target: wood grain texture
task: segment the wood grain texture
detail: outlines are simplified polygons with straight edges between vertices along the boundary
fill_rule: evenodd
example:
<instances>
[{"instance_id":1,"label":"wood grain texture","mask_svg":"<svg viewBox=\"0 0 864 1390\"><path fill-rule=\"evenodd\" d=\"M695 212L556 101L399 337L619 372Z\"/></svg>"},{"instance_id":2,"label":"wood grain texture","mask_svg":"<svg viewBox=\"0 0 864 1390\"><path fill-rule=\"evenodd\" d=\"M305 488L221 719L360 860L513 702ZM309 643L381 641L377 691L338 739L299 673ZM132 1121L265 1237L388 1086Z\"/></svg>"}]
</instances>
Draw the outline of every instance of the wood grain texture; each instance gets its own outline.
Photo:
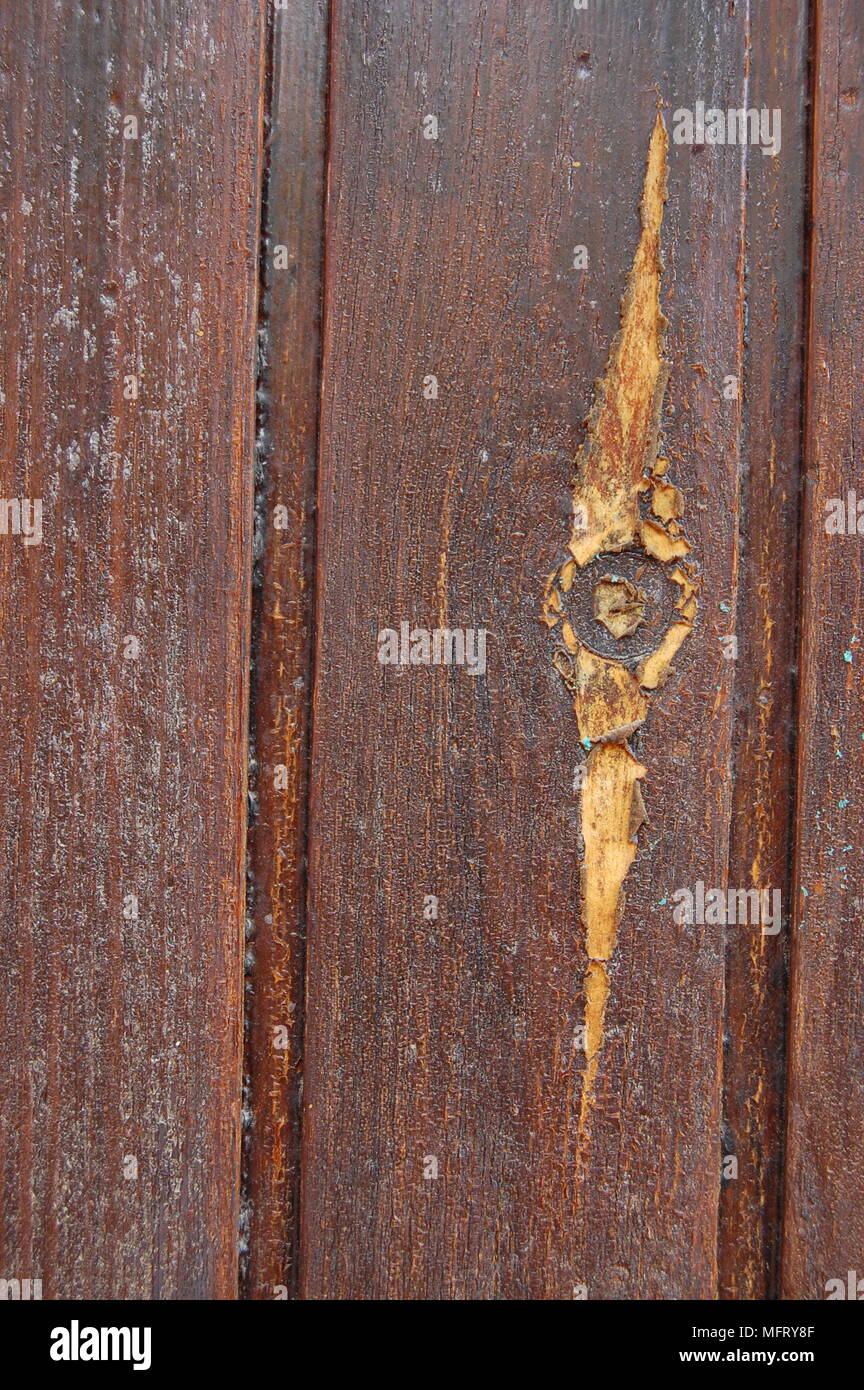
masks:
<instances>
[{"instance_id":1,"label":"wood grain texture","mask_svg":"<svg viewBox=\"0 0 864 1390\"><path fill-rule=\"evenodd\" d=\"M783 1290L788 1298L824 1299L829 1279L846 1284L850 1269L864 1277L864 1218L860 1198L860 1177L864 1163L864 966L861 933L864 880L861 855L862 757L864 721L861 693L862 631L861 550L864 540L855 530L854 502L851 533L825 530L840 501L845 514L850 489L863 494L861 469L862 399L858 378L864 349L864 299L862 295L864 171L861 134L864 45L860 6L848 0L817 5L814 61L813 208L806 441L806 494L803 565L795 913L791 988L787 1176L785 1200Z\"/></svg>"},{"instance_id":2,"label":"wood grain texture","mask_svg":"<svg viewBox=\"0 0 864 1390\"><path fill-rule=\"evenodd\" d=\"M328 5L322 0L303 0L275 13L272 37L272 82L263 258L264 288L259 386L260 506L260 582L256 589L253 704L256 810L250 834L251 910L251 960L248 978L247 1098L252 1122L247 1141L243 1292L252 1298L273 1298L274 1290L296 1291L305 927L307 767L315 466L317 454Z\"/></svg>"},{"instance_id":3,"label":"wood grain texture","mask_svg":"<svg viewBox=\"0 0 864 1390\"><path fill-rule=\"evenodd\" d=\"M424 6L411 0L334 0L319 507L319 553L310 853L309 971L304 1116L301 1292L308 1298L568 1298L584 1285L590 1298L714 1297L717 1287L724 957L722 929L675 924L670 900L678 887L726 882L733 671L720 646L735 607L740 412L720 391L726 374L742 374L742 152L738 148L671 146L662 292L671 370L663 432L703 583L698 623L638 740L649 820L626 884L585 1168L574 1164L583 1075L585 943L579 905L578 799L572 785L580 748L538 611L546 578L566 554L573 467L593 389L619 325L619 303L639 235L638 206L658 96L670 111L703 99L723 107L744 105L748 31L733 5L659 4L638 12L622 2L579 12L567 3ZM386 667L376 661L378 631L400 626L489 629L488 673L478 678L457 667ZM588 269L573 269L575 245L588 248ZM423 138L427 115L438 117L438 139ZM439 378L438 399L423 396L428 375Z\"/></svg>"},{"instance_id":4,"label":"wood grain texture","mask_svg":"<svg viewBox=\"0 0 864 1390\"><path fill-rule=\"evenodd\" d=\"M220 7L198 0L143 1L34 2L2 8L2 256L0 302L4 336L2 488L5 496L43 499L43 543L25 548L20 537L0 535L0 581L4 610L0 650L4 721L0 760L2 821L3 1053L0 1110L16 1120L0 1137L3 1277L42 1277L44 1298L232 1298L236 1291L242 1012L242 947L257 230L263 61L263 5ZM124 139L124 122L134 115L138 138Z\"/></svg>"},{"instance_id":5,"label":"wood grain texture","mask_svg":"<svg viewBox=\"0 0 864 1390\"><path fill-rule=\"evenodd\" d=\"M41 1279L44 1298L566 1299L823 1298L864 1278L864 1029L861 937L862 647L858 365L864 355L861 7L852 0L659 0L652 6L548 0L260 0L214 7L203 0L35 0L0 13L0 420L1 939L6 967L0 1018L0 1279ZM655 691L659 656L624 658L642 618L646 550L687 544L673 669ZM670 142L678 107L781 109L782 149ZM781 931L676 921L675 899L698 886L781 891ZM380 633L484 631L486 666L380 663ZM580 631L581 676L560 666L562 633L606 623L606 663ZM585 533L573 515L580 498L595 512ZM630 266L629 326L617 341Z\"/></svg>"},{"instance_id":6,"label":"wood grain texture","mask_svg":"<svg viewBox=\"0 0 864 1390\"><path fill-rule=\"evenodd\" d=\"M785 1056L786 977L790 916L797 638L798 535L800 494L807 124L808 5L802 0L785 0L777 5L751 7L749 104L782 112L782 147L774 158L747 147L746 264L747 326L743 397L744 437L742 476L740 576L737 613L729 619L728 633L736 635L733 821L730 839L729 884L738 887L782 892L783 922L776 934L730 928L727 937L727 1015L724 1056L724 1157L737 1160L737 1175L723 1182L720 1212L720 1297L738 1300L776 1297L780 1240Z\"/></svg>"}]
</instances>

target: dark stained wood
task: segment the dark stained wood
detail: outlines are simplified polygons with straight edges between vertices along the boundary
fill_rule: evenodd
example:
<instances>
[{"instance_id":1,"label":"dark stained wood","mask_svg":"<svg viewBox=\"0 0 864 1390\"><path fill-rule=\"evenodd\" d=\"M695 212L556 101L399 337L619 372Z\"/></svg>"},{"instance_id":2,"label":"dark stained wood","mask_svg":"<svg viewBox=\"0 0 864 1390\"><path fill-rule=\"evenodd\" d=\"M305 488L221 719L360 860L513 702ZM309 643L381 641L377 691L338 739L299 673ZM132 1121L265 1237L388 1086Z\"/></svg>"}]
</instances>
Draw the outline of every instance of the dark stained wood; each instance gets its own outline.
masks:
<instances>
[{"instance_id":1,"label":"dark stained wood","mask_svg":"<svg viewBox=\"0 0 864 1390\"><path fill-rule=\"evenodd\" d=\"M578 800L571 787L580 750L571 708L538 615L546 578L566 553L572 469L592 391L619 324L619 303L639 235L638 205L658 96L669 112L700 100L743 106L748 35L743 15L717 5L629 6L422 5L411 0L334 0L319 507L317 634L310 848L309 974L304 1106L301 1294L312 1298L570 1298L584 1284L590 1298L713 1298L717 1290L724 959L723 930L674 924L671 899L678 887L725 883L728 845L733 669L721 650L735 608L740 410L721 396L724 376L743 372L742 160L739 148L671 146L662 294L671 372L664 422L671 472L687 500L686 525L704 574L697 624L639 739L649 820L627 879L587 1152L577 1153L586 959L579 907ZM405 620L419 627L489 628L488 672L378 665L376 634ZM573 270L573 246L588 247L588 270ZM424 117L438 118L439 139L423 139ZM426 895L438 897L438 920L423 917ZM439 378L437 401L422 395L428 374Z\"/></svg>"},{"instance_id":2,"label":"dark stained wood","mask_svg":"<svg viewBox=\"0 0 864 1390\"><path fill-rule=\"evenodd\" d=\"M274 14L272 95L265 216L265 278L259 418L262 459L259 518L262 554L257 604L253 699L257 807L250 835L252 962L249 974L248 1097L252 1120L247 1144L244 1294L267 1299L296 1290L306 880L305 851L314 489L318 411L325 116L327 4L322 0L292 0L291 7ZM274 269L275 250L285 247L285 269Z\"/></svg>"},{"instance_id":3,"label":"dark stained wood","mask_svg":"<svg viewBox=\"0 0 864 1390\"><path fill-rule=\"evenodd\" d=\"M854 513L839 535L825 520L863 491L857 375L864 354L861 6L852 0L571 4L571 0L298 0L217 6L198 0L35 0L0 13L0 423L0 694L0 939L6 978L0 997L0 1279L41 1280L45 1299L683 1299L820 1298L863 1277L864 1051L860 808L864 730L860 545ZM598 378L620 385L583 460L580 497L638 470L642 447L622 448L628 407L657 383L654 259L662 133L655 130L642 277L628 303L646 332L617 375L607 366L640 233L639 204L654 121L697 104L782 109L782 150L670 143L660 291L669 368L654 500L678 486L700 579L695 623L641 724L643 691L623 680L620 708L594 667L574 706L610 734L592 749L591 797L573 785L585 759L572 699L552 660L564 626L540 621L550 573L561 603L591 602L586 573L563 586L575 465ZM488 631L487 671L378 662L378 633L401 625ZM781 890L782 931L676 923L676 892L698 885ZM632 495L614 495L592 536L626 523L644 546ZM11 521L32 498L42 502L39 544ZM619 923L602 909L615 864L625 873ZM648 810L629 869L636 776ZM591 858L592 912L581 903L580 865Z\"/></svg>"},{"instance_id":4,"label":"dark stained wood","mask_svg":"<svg viewBox=\"0 0 864 1390\"><path fill-rule=\"evenodd\" d=\"M803 558L795 915L791 988L787 1174L784 1231L783 1292L787 1298L824 1300L829 1279L846 1284L850 1269L863 1277L864 1215L860 1198L861 1173L864 1168L864 961L860 927L864 897L861 828L864 709L861 696L862 612L862 535L826 533L831 498L846 501L850 489L863 494L860 445L864 424L859 371L864 352L862 199L864 195L861 131L864 46L860 7L852 0L839 0L836 5L818 3L814 54L813 219L806 441L806 496Z\"/></svg>"},{"instance_id":5,"label":"dark stained wood","mask_svg":"<svg viewBox=\"0 0 864 1390\"><path fill-rule=\"evenodd\" d=\"M202 0L35 2L5 7L0 27L2 134L3 495L43 499L43 544L25 548L20 537L0 536L1 649L4 731L0 753L3 997L0 1274L41 1279L44 1298L232 1298L236 1294L242 1039L242 954L257 235L263 59L263 4L219 7ZM126 115L138 118L138 140L122 138ZM138 400L124 398L124 377L139 377ZM141 645L130 660L129 635Z\"/></svg>"},{"instance_id":6,"label":"dark stained wood","mask_svg":"<svg viewBox=\"0 0 864 1390\"><path fill-rule=\"evenodd\" d=\"M746 229L747 342L743 383L744 448L740 573L737 613L727 629L738 641L735 675L734 795L729 867L729 885L782 892L783 923L776 935L731 927L727 939L727 993L724 1062L724 1158L737 1161L737 1176L722 1182L720 1215L720 1297L737 1300L776 1297L781 1220L782 1127L785 1067L786 970L789 923L795 700L797 561L801 459L804 237L806 185L808 7L804 0L785 0L751 9L750 104L782 112L782 146L775 158L748 147Z\"/></svg>"}]
</instances>

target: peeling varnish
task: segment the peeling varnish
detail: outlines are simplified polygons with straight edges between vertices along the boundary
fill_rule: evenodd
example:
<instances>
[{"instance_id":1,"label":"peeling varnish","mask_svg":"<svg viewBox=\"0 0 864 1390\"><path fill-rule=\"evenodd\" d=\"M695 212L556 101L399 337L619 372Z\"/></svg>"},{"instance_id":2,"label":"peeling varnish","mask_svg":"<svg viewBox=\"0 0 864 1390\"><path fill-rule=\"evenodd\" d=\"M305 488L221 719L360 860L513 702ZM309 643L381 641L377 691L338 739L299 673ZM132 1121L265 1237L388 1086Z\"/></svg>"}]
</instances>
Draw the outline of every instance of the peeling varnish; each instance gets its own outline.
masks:
<instances>
[{"instance_id":1,"label":"peeling varnish","mask_svg":"<svg viewBox=\"0 0 864 1390\"><path fill-rule=\"evenodd\" d=\"M588 751L581 791L581 828L584 847L581 908L588 962L584 979L586 1068L583 1075L579 1128L580 1141L587 1136L603 1045L610 988L609 970L624 902L623 883L637 852L637 834L646 819L641 787L647 772L628 744L647 717L650 692L661 686L695 619L699 579L687 560L692 548L682 528L684 498L667 477L669 461L660 451L660 414L669 372L663 356L666 321L659 306L662 263L660 233L667 188L668 136L659 111L650 141L641 207L641 235L622 304L620 330L613 343L606 371L596 385L585 441L577 456L573 498L574 523L568 558L546 583L542 618L557 639L552 661L571 693L580 740ZM566 615L566 600L582 569L598 557L639 549L665 567L666 578L679 589L674 618L654 650L635 664L599 655L579 638ZM594 587L593 614L616 639L631 637L641 625L644 595L627 583L623 603L612 602L615 574L611 571Z\"/></svg>"}]
</instances>

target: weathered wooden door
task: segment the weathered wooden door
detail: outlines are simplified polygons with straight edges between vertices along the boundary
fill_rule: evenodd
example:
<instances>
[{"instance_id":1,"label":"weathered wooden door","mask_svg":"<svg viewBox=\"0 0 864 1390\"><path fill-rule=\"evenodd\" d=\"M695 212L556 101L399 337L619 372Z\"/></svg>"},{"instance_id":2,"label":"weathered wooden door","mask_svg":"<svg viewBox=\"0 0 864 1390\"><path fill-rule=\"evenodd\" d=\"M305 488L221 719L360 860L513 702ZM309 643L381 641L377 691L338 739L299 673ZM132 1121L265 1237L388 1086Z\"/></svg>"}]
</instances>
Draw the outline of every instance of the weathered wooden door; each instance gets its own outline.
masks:
<instances>
[{"instance_id":1,"label":"weathered wooden door","mask_svg":"<svg viewBox=\"0 0 864 1390\"><path fill-rule=\"evenodd\" d=\"M857 0L583 0L225 0L2 1L2 651L2 1291L17 1298L26 1279L47 1299L823 1299L850 1295L864 1266L864 990L862 833L861 390L864 23Z\"/></svg>"}]
</instances>

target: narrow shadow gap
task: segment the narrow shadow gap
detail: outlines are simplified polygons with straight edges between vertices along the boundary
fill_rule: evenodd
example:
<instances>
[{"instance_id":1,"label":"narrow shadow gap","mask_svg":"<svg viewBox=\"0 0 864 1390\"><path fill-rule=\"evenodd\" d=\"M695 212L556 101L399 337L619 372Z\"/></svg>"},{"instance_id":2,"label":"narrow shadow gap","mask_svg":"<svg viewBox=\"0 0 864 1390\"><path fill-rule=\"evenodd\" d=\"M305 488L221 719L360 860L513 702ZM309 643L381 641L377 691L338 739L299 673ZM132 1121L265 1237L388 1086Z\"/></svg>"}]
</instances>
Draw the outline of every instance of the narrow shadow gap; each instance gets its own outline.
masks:
<instances>
[{"instance_id":1,"label":"narrow shadow gap","mask_svg":"<svg viewBox=\"0 0 864 1390\"><path fill-rule=\"evenodd\" d=\"M255 986L254 953L255 894L252 854L259 803L258 716L260 644L264 595L263 566L266 529L265 523L271 441L268 431L270 306L271 294L269 263L269 207L271 168L271 142L274 82L274 7L267 3L264 42L264 92L263 96L257 263L258 285L258 312L256 332L256 362L252 571L251 578L251 619L247 746L246 903L245 921L242 1132L239 1225L238 1297L249 1296L249 1243L251 1231L250 1152L254 1137L251 1079L252 996Z\"/></svg>"},{"instance_id":2,"label":"narrow shadow gap","mask_svg":"<svg viewBox=\"0 0 864 1390\"><path fill-rule=\"evenodd\" d=\"M324 279L324 199L327 162L330 10L325 0L295 10L268 5L258 261L259 286L249 739L243 1114L243 1158L241 1174L239 1296L244 1299L295 1299L300 1285L300 1206L305 1028L310 773L315 669L316 533Z\"/></svg>"}]
</instances>

